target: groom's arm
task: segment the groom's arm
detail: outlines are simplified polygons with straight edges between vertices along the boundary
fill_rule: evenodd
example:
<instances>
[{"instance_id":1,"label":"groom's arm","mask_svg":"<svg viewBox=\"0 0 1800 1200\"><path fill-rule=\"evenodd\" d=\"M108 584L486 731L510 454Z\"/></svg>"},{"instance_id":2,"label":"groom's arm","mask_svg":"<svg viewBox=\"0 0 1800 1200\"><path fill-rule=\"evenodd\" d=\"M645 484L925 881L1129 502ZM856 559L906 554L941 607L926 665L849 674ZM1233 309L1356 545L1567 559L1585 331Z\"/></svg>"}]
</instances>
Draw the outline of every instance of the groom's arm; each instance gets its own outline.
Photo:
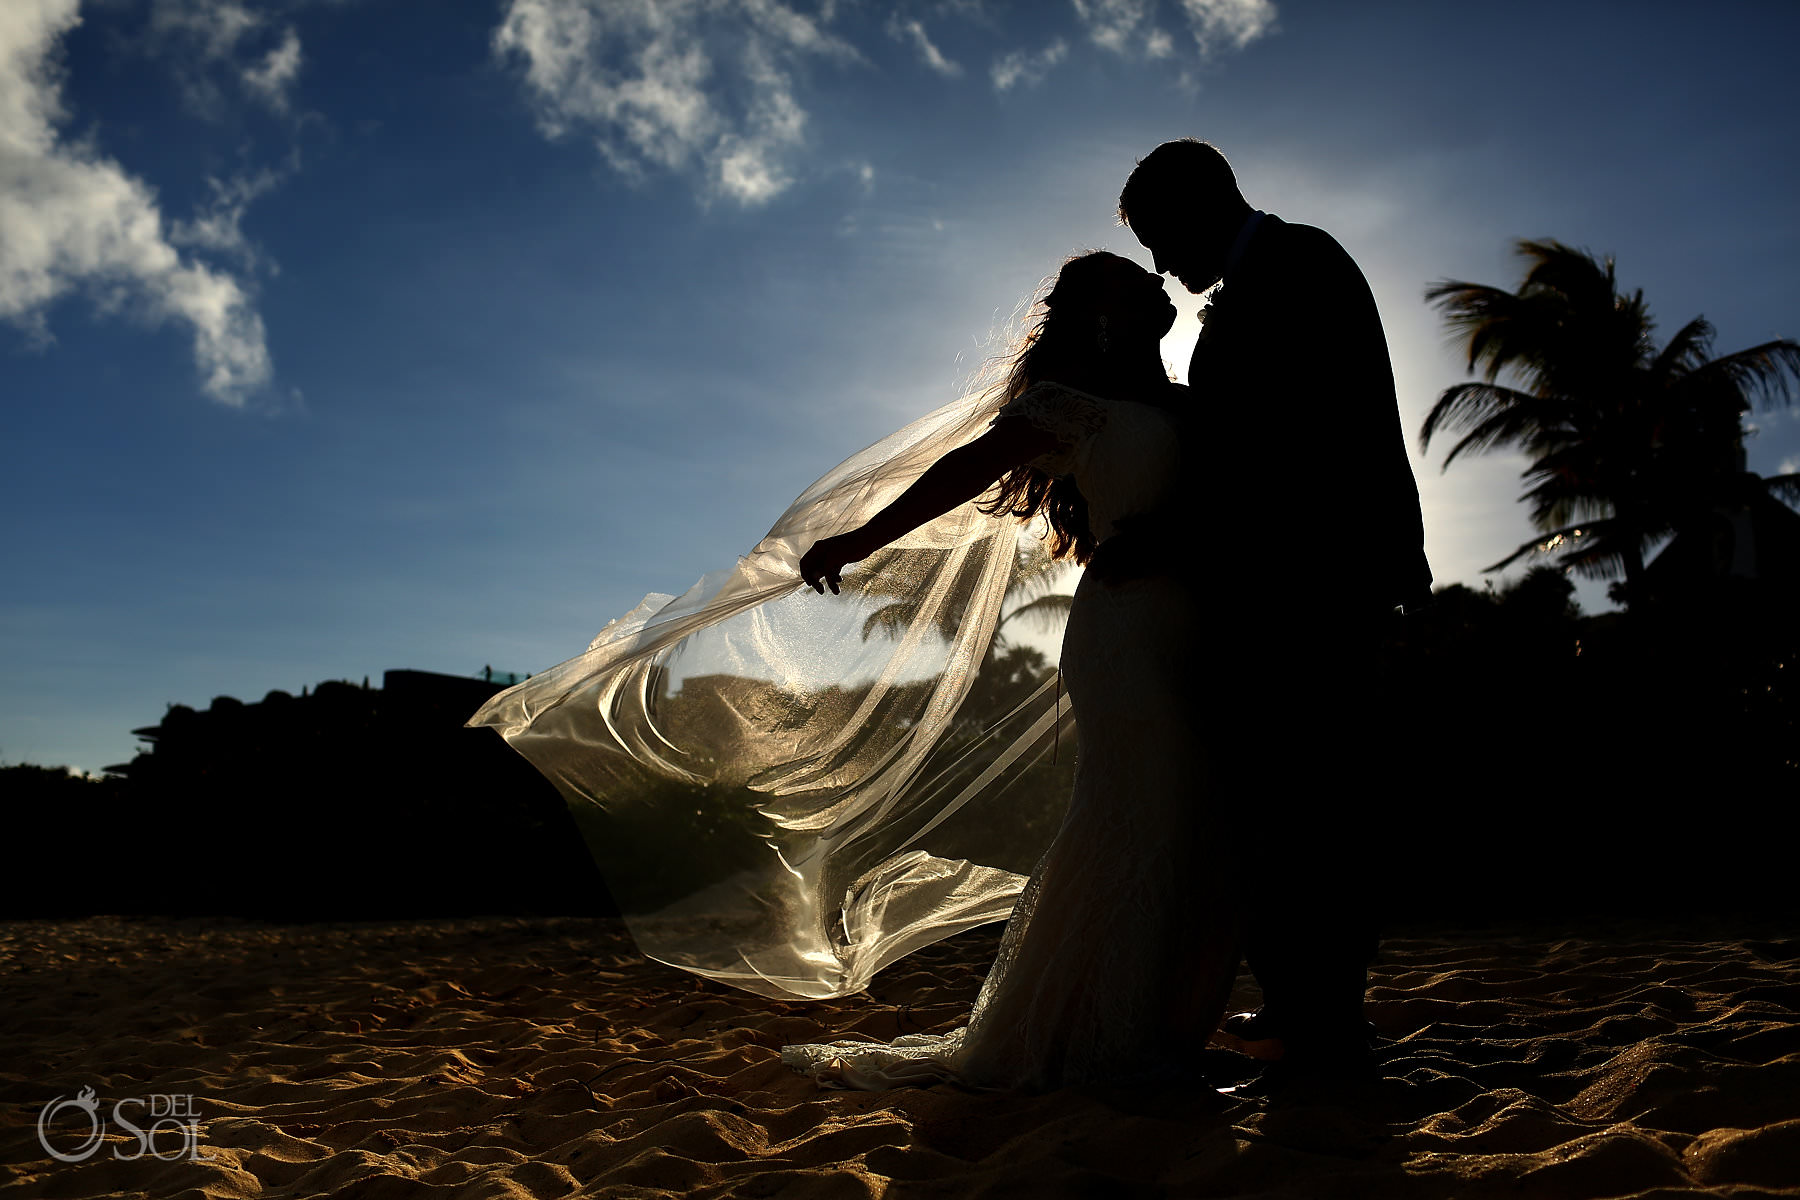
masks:
<instances>
[{"instance_id":1,"label":"groom's arm","mask_svg":"<svg viewBox=\"0 0 1800 1200\"><path fill-rule=\"evenodd\" d=\"M1407 452L1389 349L1372 288L1351 256L1332 240L1336 286L1343 299L1342 345L1335 354L1343 365L1341 421L1337 430L1346 466L1356 474L1361 523L1349 533L1357 541L1355 555L1372 589L1382 595L1382 603L1413 607L1430 600L1431 574L1424 553L1424 532L1418 487Z\"/></svg>"},{"instance_id":2,"label":"groom's arm","mask_svg":"<svg viewBox=\"0 0 1800 1200\"><path fill-rule=\"evenodd\" d=\"M1423 526L1417 486L1407 454L1387 342L1373 293L1360 267L1328 233L1308 226L1289 226L1290 243L1259 282L1255 326L1265 337L1255 353L1265 363L1282 363L1275 373L1284 379L1280 404L1302 434L1291 443L1299 476L1315 481L1307 493L1296 497L1296 522L1315 528L1318 555L1340 560L1342 571L1402 603L1415 603L1430 592L1430 573L1423 554Z\"/></svg>"}]
</instances>

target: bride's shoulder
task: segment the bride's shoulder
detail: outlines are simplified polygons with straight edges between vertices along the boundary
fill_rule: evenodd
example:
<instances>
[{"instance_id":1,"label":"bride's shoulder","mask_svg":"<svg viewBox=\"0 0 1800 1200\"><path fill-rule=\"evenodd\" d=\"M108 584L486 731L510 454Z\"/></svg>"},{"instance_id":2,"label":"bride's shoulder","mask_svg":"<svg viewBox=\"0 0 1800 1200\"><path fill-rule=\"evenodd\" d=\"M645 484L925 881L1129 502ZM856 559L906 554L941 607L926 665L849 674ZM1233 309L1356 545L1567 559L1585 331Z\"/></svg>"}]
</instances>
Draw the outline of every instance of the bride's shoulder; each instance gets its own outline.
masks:
<instances>
[{"instance_id":1,"label":"bride's shoulder","mask_svg":"<svg viewBox=\"0 0 1800 1200\"><path fill-rule=\"evenodd\" d=\"M1039 400L1049 400L1066 401L1072 403L1088 402L1093 403L1106 403L1105 398L1054 380L1047 380L1034 381L1022 391L1015 401L1033 397Z\"/></svg>"},{"instance_id":2,"label":"bride's shoulder","mask_svg":"<svg viewBox=\"0 0 1800 1200\"><path fill-rule=\"evenodd\" d=\"M1152 410L1167 414L1179 411L1186 407L1191 397L1190 390L1187 385L1169 381L1161 390L1144 392L1133 396L1124 402L1130 403L1139 408Z\"/></svg>"},{"instance_id":3,"label":"bride's shoulder","mask_svg":"<svg viewBox=\"0 0 1800 1200\"><path fill-rule=\"evenodd\" d=\"M1022 416L1041 428L1054 432L1066 439L1096 432L1105 423L1108 400L1054 381L1043 380L1031 384L1001 408L996 417Z\"/></svg>"}]
</instances>

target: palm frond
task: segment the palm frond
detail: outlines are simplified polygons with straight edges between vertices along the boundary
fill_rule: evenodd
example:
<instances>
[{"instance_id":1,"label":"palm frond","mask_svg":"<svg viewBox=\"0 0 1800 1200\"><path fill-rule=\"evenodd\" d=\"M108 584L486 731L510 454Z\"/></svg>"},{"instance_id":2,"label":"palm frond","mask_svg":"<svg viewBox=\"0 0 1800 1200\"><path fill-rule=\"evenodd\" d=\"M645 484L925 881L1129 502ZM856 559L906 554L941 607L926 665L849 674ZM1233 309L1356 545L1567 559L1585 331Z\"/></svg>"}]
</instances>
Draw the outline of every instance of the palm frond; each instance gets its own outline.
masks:
<instances>
[{"instance_id":1,"label":"palm frond","mask_svg":"<svg viewBox=\"0 0 1800 1200\"><path fill-rule=\"evenodd\" d=\"M1421 449L1427 449L1432 438L1440 429L1463 430L1475 427L1497 414L1507 412L1530 413L1540 407L1538 398L1528 393L1489 382L1465 382L1445 389L1428 414L1421 428L1420 441Z\"/></svg>"},{"instance_id":2,"label":"palm frond","mask_svg":"<svg viewBox=\"0 0 1800 1200\"><path fill-rule=\"evenodd\" d=\"M872 612L866 619L861 630L863 640L867 641L877 632L897 638L903 634L919 611L918 603L903 600L886 604Z\"/></svg>"},{"instance_id":3,"label":"palm frond","mask_svg":"<svg viewBox=\"0 0 1800 1200\"><path fill-rule=\"evenodd\" d=\"M1573 307L1596 311L1614 309L1617 298L1615 264L1611 256L1599 260L1590 252L1574 248L1554 240L1520 240L1515 247L1516 254L1531 261L1519 294L1524 295L1550 294L1564 299Z\"/></svg>"},{"instance_id":4,"label":"palm frond","mask_svg":"<svg viewBox=\"0 0 1800 1200\"><path fill-rule=\"evenodd\" d=\"M1714 332L1713 326L1703 317L1695 317L1675 333L1651 361L1649 370L1653 378L1667 378L1687 373L1708 360Z\"/></svg>"},{"instance_id":5,"label":"palm frond","mask_svg":"<svg viewBox=\"0 0 1800 1200\"><path fill-rule=\"evenodd\" d=\"M1521 558L1531 554L1552 554L1569 546L1579 537L1588 535L1587 526L1567 526L1563 528L1547 531L1539 537L1522 544L1506 557L1482 569L1485 574L1502 570Z\"/></svg>"},{"instance_id":6,"label":"palm frond","mask_svg":"<svg viewBox=\"0 0 1800 1200\"><path fill-rule=\"evenodd\" d=\"M1013 575L1007 590L1009 595L1015 593L1030 599L1056 591L1074 565L1067 560L1051 559L1042 540L1032 539L1028 547L1022 545L1018 551Z\"/></svg>"},{"instance_id":7,"label":"palm frond","mask_svg":"<svg viewBox=\"0 0 1800 1200\"><path fill-rule=\"evenodd\" d=\"M1074 597L1069 593L1053 592L1035 598L1017 606L1001 618L995 629L1014 621L1022 621L1045 632L1056 632L1066 620Z\"/></svg>"},{"instance_id":8,"label":"palm frond","mask_svg":"<svg viewBox=\"0 0 1800 1200\"><path fill-rule=\"evenodd\" d=\"M1548 317L1544 307L1514 293L1485 285L1446 280L1426 288L1426 299L1441 310L1455 340L1466 340L1468 370L1480 370L1486 381L1495 382L1503 370L1516 367L1529 378L1540 363L1536 350L1543 342Z\"/></svg>"},{"instance_id":9,"label":"palm frond","mask_svg":"<svg viewBox=\"0 0 1800 1200\"><path fill-rule=\"evenodd\" d=\"M1499 571L1530 555L1555 556L1558 562L1589 578L1618 578L1624 541L1631 536L1610 520L1587 522L1548 531L1531 541L1522 544L1506 557L1482 569L1484 574ZM1640 546L1650 540L1639 537Z\"/></svg>"},{"instance_id":10,"label":"palm frond","mask_svg":"<svg viewBox=\"0 0 1800 1200\"><path fill-rule=\"evenodd\" d=\"M947 588L940 592L927 591L925 584L940 563L941 552L927 548L883 549L880 570L865 577L880 587L867 594L894 598L869 614L861 630L865 642L878 633L897 638L919 620L931 620L938 636L947 643L953 641L978 581L978 564L972 559L962 571L947 580ZM1006 590L1008 596L1019 595L1031 599L1054 591L1073 564L1050 558L1041 540L1022 538L1016 549L1013 571Z\"/></svg>"},{"instance_id":11,"label":"palm frond","mask_svg":"<svg viewBox=\"0 0 1800 1200\"><path fill-rule=\"evenodd\" d=\"M1717 381L1726 383L1748 403L1752 397L1760 399L1764 409L1793 403L1794 384L1800 381L1800 344L1790 339L1778 339L1712 359L1694 368L1688 378L1705 383Z\"/></svg>"},{"instance_id":12,"label":"palm frond","mask_svg":"<svg viewBox=\"0 0 1800 1200\"><path fill-rule=\"evenodd\" d=\"M1485 453L1507 443L1536 440L1542 431L1539 415L1529 407L1521 405L1502 409L1494 412L1474 424L1467 434L1454 445L1444 459L1444 469L1466 452L1473 454Z\"/></svg>"},{"instance_id":13,"label":"palm frond","mask_svg":"<svg viewBox=\"0 0 1800 1200\"><path fill-rule=\"evenodd\" d=\"M1615 514L1612 498L1599 492L1569 485L1562 481L1547 481L1527 491L1521 499L1530 505L1532 523L1540 529L1552 530L1566 526L1591 524L1612 518Z\"/></svg>"}]
</instances>

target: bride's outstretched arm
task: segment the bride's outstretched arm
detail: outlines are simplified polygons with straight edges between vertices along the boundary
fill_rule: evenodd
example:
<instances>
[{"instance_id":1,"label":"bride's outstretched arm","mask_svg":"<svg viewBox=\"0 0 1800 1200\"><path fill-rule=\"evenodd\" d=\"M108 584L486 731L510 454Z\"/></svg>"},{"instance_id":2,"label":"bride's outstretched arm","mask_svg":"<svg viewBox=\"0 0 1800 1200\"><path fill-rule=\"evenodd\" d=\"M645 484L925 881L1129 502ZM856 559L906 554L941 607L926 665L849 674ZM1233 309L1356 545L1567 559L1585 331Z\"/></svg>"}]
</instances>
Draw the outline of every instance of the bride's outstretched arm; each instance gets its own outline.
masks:
<instances>
[{"instance_id":1,"label":"bride's outstretched arm","mask_svg":"<svg viewBox=\"0 0 1800 1200\"><path fill-rule=\"evenodd\" d=\"M799 569L804 582L822 594L827 586L836 595L843 566L862 559L914 529L982 493L1009 470L1058 449L1058 437L1019 417L1002 418L984 436L943 456L920 476L908 489L859 528L815 543L800 560Z\"/></svg>"}]
</instances>

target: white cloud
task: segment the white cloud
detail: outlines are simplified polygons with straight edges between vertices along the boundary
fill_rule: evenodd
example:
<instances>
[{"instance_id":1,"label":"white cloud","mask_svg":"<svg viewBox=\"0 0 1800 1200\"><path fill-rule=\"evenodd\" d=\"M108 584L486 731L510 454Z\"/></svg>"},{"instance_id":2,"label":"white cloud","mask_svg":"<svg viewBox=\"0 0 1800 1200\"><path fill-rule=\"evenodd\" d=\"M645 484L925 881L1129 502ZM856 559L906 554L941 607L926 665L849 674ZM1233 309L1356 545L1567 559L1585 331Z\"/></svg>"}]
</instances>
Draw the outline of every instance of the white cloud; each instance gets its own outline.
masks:
<instances>
[{"instance_id":1,"label":"white cloud","mask_svg":"<svg viewBox=\"0 0 1800 1200\"><path fill-rule=\"evenodd\" d=\"M1800 456L1789 456L1782 459L1777 468L1777 474L1789 474L1800 473Z\"/></svg>"},{"instance_id":2,"label":"white cloud","mask_svg":"<svg viewBox=\"0 0 1800 1200\"><path fill-rule=\"evenodd\" d=\"M206 392L220 402L236 406L268 382L272 373L261 320L236 277L181 255L166 236L153 190L88 144L62 140L57 126L65 117L55 59L61 38L80 22L76 0L8 0L0 10L0 316L39 343L52 341L45 313L51 304L70 293L85 292L106 311L127 305L155 324L172 318L191 327L194 353ZM226 240L237 224L235 216L216 230Z\"/></svg>"},{"instance_id":3,"label":"white cloud","mask_svg":"<svg viewBox=\"0 0 1800 1200\"><path fill-rule=\"evenodd\" d=\"M1084 26L1092 43L1123 56L1140 47L1145 57L1153 59L1170 57L1174 49L1172 37L1154 23L1156 0L1071 0L1078 21ZM1273 29L1277 12L1272 0L1177 0L1177 6L1186 17L1203 58L1221 49L1237 50Z\"/></svg>"},{"instance_id":4,"label":"white cloud","mask_svg":"<svg viewBox=\"0 0 1800 1200\"><path fill-rule=\"evenodd\" d=\"M497 56L522 60L539 126L548 137L562 137L578 129L592 132L600 152L617 169L634 176L648 166L704 172L707 192L749 206L765 203L791 184L790 159L803 142L807 115L794 96L794 75L809 59L857 60L857 52L821 27L829 12L814 20L778 0L510 0L492 43Z\"/></svg>"},{"instance_id":5,"label":"white cloud","mask_svg":"<svg viewBox=\"0 0 1800 1200\"><path fill-rule=\"evenodd\" d=\"M1085 25L1093 42L1116 53L1126 53L1133 33L1148 20L1154 0L1072 0L1078 20Z\"/></svg>"},{"instance_id":6,"label":"white cloud","mask_svg":"<svg viewBox=\"0 0 1800 1200\"><path fill-rule=\"evenodd\" d=\"M934 71L947 77L961 76L963 70L961 65L947 58L931 40L921 21L915 18L903 19L896 13L891 15L887 27L888 34L898 40L911 42L927 66Z\"/></svg>"},{"instance_id":7,"label":"white cloud","mask_svg":"<svg viewBox=\"0 0 1800 1200\"><path fill-rule=\"evenodd\" d=\"M154 0L150 21L151 34L160 37L182 37L199 43L202 57L224 59L234 56L239 41L261 24L262 19L236 0Z\"/></svg>"},{"instance_id":8,"label":"white cloud","mask_svg":"<svg viewBox=\"0 0 1800 1200\"><path fill-rule=\"evenodd\" d=\"M260 64L242 70L241 77L244 83L252 92L261 96L275 111L285 113L289 106L289 93L301 67L301 47L297 32L291 27L287 27L280 44L269 51Z\"/></svg>"},{"instance_id":9,"label":"white cloud","mask_svg":"<svg viewBox=\"0 0 1800 1200\"><path fill-rule=\"evenodd\" d=\"M991 79L996 90L1004 92L1019 84L1035 85L1041 82L1052 68L1066 57L1068 47L1060 38L1034 53L1018 49L996 59L991 68Z\"/></svg>"},{"instance_id":10,"label":"white cloud","mask_svg":"<svg viewBox=\"0 0 1800 1200\"><path fill-rule=\"evenodd\" d=\"M1209 55L1220 49L1240 50L1254 40L1274 30L1277 13L1273 0L1178 0L1188 18L1193 34L1203 56Z\"/></svg>"},{"instance_id":11,"label":"white cloud","mask_svg":"<svg viewBox=\"0 0 1800 1200\"><path fill-rule=\"evenodd\" d=\"M630 179L654 170L698 175L703 197L755 207L790 188L810 128L799 82L814 63L864 63L863 55L829 28L838 5L820 0L811 16L792 0L507 0L490 42L496 58L517 66L538 127L547 138L588 137L607 164ZM1174 38L1156 22L1159 0L1072 0L1078 22L1093 43L1116 53L1152 60L1174 58ZM911 47L930 70L946 77L960 76L965 66L942 52L925 23L955 17L996 31L1000 23L981 0L940 0L930 5L904 1L886 5L885 34ZM1175 0L1203 53L1244 45L1274 28L1272 0ZM1069 43L1060 38L1036 50L1017 48L993 57L988 74L997 93L1038 84L1071 53ZM157 0L166 4L232 6L236 0Z\"/></svg>"},{"instance_id":12,"label":"white cloud","mask_svg":"<svg viewBox=\"0 0 1800 1200\"><path fill-rule=\"evenodd\" d=\"M169 238L173 244L191 246L235 258L248 271L264 263L260 255L242 233L241 222L249 203L281 183L284 173L268 168L254 172L244 173L225 181L215 178L207 179L212 199L192 220L171 222Z\"/></svg>"},{"instance_id":13,"label":"white cloud","mask_svg":"<svg viewBox=\"0 0 1800 1200\"><path fill-rule=\"evenodd\" d=\"M150 46L171 59L189 106L204 116L218 118L228 103L214 76L221 72L234 79L240 88L278 113L287 113L291 102L291 92L302 63L301 42L293 26L283 28L279 42L259 55L246 46L271 26L264 16L239 0L153 0L148 30Z\"/></svg>"}]
</instances>

